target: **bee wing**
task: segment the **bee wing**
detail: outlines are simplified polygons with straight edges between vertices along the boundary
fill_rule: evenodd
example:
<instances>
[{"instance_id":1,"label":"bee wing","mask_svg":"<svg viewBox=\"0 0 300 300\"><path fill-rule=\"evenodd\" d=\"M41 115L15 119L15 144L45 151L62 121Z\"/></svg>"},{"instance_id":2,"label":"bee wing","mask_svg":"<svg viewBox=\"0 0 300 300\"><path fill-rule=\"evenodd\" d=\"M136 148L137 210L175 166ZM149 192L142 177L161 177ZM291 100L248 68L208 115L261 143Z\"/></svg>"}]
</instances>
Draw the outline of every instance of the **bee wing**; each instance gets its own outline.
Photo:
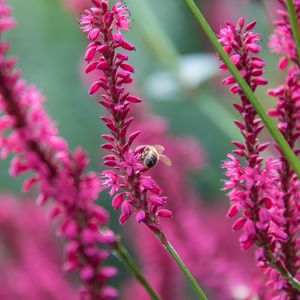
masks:
<instances>
[{"instance_id":1,"label":"bee wing","mask_svg":"<svg viewBox=\"0 0 300 300\"><path fill-rule=\"evenodd\" d=\"M153 146L159 154L160 155L164 152L165 148L161 145L153 145Z\"/></svg>"},{"instance_id":2,"label":"bee wing","mask_svg":"<svg viewBox=\"0 0 300 300\"><path fill-rule=\"evenodd\" d=\"M172 165L172 161L171 160L168 156L162 154L161 156L160 154L160 159L165 165L170 166Z\"/></svg>"}]
</instances>

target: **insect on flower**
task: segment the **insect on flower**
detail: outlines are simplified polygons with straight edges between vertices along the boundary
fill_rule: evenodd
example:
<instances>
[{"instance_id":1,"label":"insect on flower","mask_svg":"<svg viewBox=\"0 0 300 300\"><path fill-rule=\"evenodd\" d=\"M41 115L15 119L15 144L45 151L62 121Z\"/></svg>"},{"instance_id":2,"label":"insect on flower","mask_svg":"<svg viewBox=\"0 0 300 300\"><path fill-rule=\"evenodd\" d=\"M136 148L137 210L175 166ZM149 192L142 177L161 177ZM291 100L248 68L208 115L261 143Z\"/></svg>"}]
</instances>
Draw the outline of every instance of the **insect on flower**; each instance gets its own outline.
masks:
<instances>
[{"instance_id":1,"label":"insect on flower","mask_svg":"<svg viewBox=\"0 0 300 300\"><path fill-rule=\"evenodd\" d=\"M151 168L155 166L158 162L159 160L163 162L165 165L169 166L173 165L169 157L163 154L163 153L165 149L163 146L159 145L144 145L140 147L144 148L143 152L141 153L140 158L143 162L145 167L147 168Z\"/></svg>"}]
</instances>

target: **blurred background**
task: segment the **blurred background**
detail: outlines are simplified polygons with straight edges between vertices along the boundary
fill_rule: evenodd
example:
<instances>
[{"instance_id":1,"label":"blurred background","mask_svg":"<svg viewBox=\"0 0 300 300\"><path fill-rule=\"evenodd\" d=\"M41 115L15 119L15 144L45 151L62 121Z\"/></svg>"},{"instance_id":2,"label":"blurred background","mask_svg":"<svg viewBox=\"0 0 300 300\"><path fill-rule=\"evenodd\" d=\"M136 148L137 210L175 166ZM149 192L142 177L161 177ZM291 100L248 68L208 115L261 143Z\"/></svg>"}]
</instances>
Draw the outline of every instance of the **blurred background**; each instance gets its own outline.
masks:
<instances>
[{"instance_id":1,"label":"blurred background","mask_svg":"<svg viewBox=\"0 0 300 300\"><path fill-rule=\"evenodd\" d=\"M218 68L218 63L213 50L182 0L126 0L127 6L131 12L132 29L124 35L136 46L137 51L130 56L130 61L136 70L134 92L145 100L146 106L135 113L137 121L135 126L145 128L144 143L162 143L167 145L167 153L175 163L172 171L162 168L152 172L164 188L174 211L178 210L177 227L183 227L181 235L175 227L169 221L166 227L175 244L192 267L198 278L203 280L211 299L244 299L256 285L252 271L254 264L252 256L241 252L238 247L238 237L231 232L230 223L226 218L226 196L221 190L223 177L220 165L232 148L231 141L240 139L239 131L233 126L233 119L237 117L231 106L234 99L220 83L221 79ZM70 144L71 148L80 145L90 154L90 170L101 170L100 135L106 130L99 120L102 108L88 95L85 77L82 73L82 57L87 42L78 25L79 10L89 1L81 0L7 0L13 8L13 15L17 21L17 27L4 36L12 43L11 54L18 57L18 67L22 70L23 78L39 87L47 98L46 106L49 113L57 123L61 134ZM276 55L271 55L267 49L268 37L272 29L271 17L274 13L273 1L227 0L201 1L199 5L216 32L225 21L237 22L239 16L245 16L247 21L257 20L256 31L262 34L263 57L266 62L266 76L274 87L280 79L274 71L277 59ZM148 253L138 242L127 238L127 243L158 290L170 285L162 299L193 299L192 293L187 288L179 275L171 278L174 273L172 263L162 254L163 250L144 228L138 228L133 224L128 224L124 234L130 236L129 230L137 231L139 238L148 243ZM5 300L24 299L78 299L71 293L77 290L76 279L60 275L68 287L69 293L55 294L45 290L52 288L46 286L43 291L24 298L20 296L29 286L20 287L20 294L7 294L0 298ZM136 292L139 288L129 280L130 274L112 258L112 263L118 265L121 271L113 283L122 290L120 299L148 299L145 295ZM23 178L12 178L7 175L10 160L0 162L0 188L2 194L13 194L15 198L24 198L19 192ZM16 246L5 239L5 232L1 232L1 255L10 256L15 265L17 254L2 249L12 249ZM63 256L60 247L61 241L53 237L47 243L53 243L57 256L54 263L59 269ZM265 107L272 106L272 101L265 95L266 89L260 88L257 92ZM122 230L118 224L118 213L112 212L111 225L118 233ZM21 279L21 271L17 275L10 277L2 271L0 281ZM111 211L109 198L103 193L100 197L100 203ZM176 183L182 188L181 198L174 204L177 195L173 195ZM22 215L16 207L18 201L12 199L13 205L18 220ZM170 265L165 274L158 268L161 264ZM189 251L183 248L182 243L191 243ZM36 240L38 250L43 251L43 244ZM170 290L176 286L180 291L172 295ZM46 268L50 262L40 260L40 264ZM183 214L185 208L185 216L190 214L190 223L185 220ZM177 173L177 182L169 173ZM211 259L216 265L206 266ZM54 230L45 217L45 224ZM42 273L33 278L41 278L46 275ZM40 207L38 214L46 215ZM34 193L25 196L34 199ZM50 278L57 276L51 273ZM27 235L23 230L20 234Z\"/></svg>"}]
</instances>

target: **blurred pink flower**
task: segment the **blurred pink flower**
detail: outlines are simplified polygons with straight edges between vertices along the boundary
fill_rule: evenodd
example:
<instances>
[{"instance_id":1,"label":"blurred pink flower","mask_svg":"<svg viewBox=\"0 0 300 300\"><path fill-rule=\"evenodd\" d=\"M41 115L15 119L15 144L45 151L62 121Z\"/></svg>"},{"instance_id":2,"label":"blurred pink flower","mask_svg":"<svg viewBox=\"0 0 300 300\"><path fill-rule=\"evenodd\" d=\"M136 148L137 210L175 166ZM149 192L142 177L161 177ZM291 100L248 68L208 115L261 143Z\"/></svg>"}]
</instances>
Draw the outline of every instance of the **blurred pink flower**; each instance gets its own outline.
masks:
<instances>
[{"instance_id":1,"label":"blurred pink flower","mask_svg":"<svg viewBox=\"0 0 300 300\"><path fill-rule=\"evenodd\" d=\"M100 117L110 131L111 135L106 134L102 135L106 142L101 147L109 151L109 155L104 156L104 164L114 169L102 172L104 188L110 188L110 196L117 192L112 201L113 207L122 209L119 220L122 225L133 214L138 222L143 222L157 233L161 232L158 217L171 217L171 212L163 208L167 198L163 196L160 188L152 188L156 185L152 179L142 174L149 170L144 165L141 159L141 155L145 147L131 148L132 144L140 134L140 129L127 135L128 127L134 119L127 117L132 105L142 101L126 91L125 87L134 81L131 76L134 71L133 67L127 63L128 54L116 51L121 48L128 51L135 50L134 46L125 40L121 32L129 28L128 10L121 1L117 1L110 9L108 0L93 0L94 7L84 12L80 19L80 23L90 42L85 53L85 60L89 63L85 70L87 74L97 69L97 78L90 87L90 95L94 94L100 90L103 92L102 99L98 102L108 110L108 116Z\"/></svg>"},{"instance_id":2,"label":"blurred pink flower","mask_svg":"<svg viewBox=\"0 0 300 300\"><path fill-rule=\"evenodd\" d=\"M88 7L90 3L90 0L61 0L62 4L69 10L75 14L77 14L81 11Z\"/></svg>"},{"instance_id":3,"label":"blurred pink flower","mask_svg":"<svg viewBox=\"0 0 300 300\"><path fill-rule=\"evenodd\" d=\"M32 202L21 200L17 201L12 196L6 195L0 195L0 254L1 258L0 263L1 270L0 281L0 298L3 300L13 300L24 299L25 296L27 300L64 300L79 299L78 294L70 280L67 280L61 271L61 258L59 245L55 242L54 229L50 227L43 209L34 206Z\"/></svg>"},{"instance_id":4,"label":"blurred pink flower","mask_svg":"<svg viewBox=\"0 0 300 300\"><path fill-rule=\"evenodd\" d=\"M279 68L282 69L286 68L289 60L299 64L300 62L300 58L297 57L296 44L293 38L293 35L289 19L288 11L286 5L286 0L277 0L281 5L281 9L277 9L278 19L274 23L275 27L274 31L270 38L269 42L269 46L272 51L281 56L278 65ZM298 21L300 20L300 0L295 0L293 1Z\"/></svg>"},{"instance_id":5,"label":"blurred pink flower","mask_svg":"<svg viewBox=\"0 0 300 300\"><path fill-rule=\"evenodd\" d=\"M51 197L55 203L50 212L50 218L61 217L61 223L59 232L67 241L65 248L66 256L65 270L72 270L76 269L80 271L80 275L85 287L81 292L83 299L108 299L116 296L116 291L106 285L109 277L113 276L115 272L105 272L106 268L102 268L102 263L108 255L108 250L98 249L98 244L108 245L115 240L114 234L105 228L108 221L108 214L102 207L95 204L100 188L100 182L95 172L83 173L88 163L88 156L79 148L72 153L68 149L66 141L59 136L56 126L43 109L43 96L32 86L26 86L25 82L19 79L19 71L14 69L15 59L7 56L9 45L6 41L0 41L0 109L3 114L0 119L0 140L1 158L6 157L8 153L14 154L9 172L12 177L31 170L32 174L24 183L23 192L31 188L34 184L38 184L40 193L37 199L38 204L44 204ZM9 15L9 11L4 1L0 1L0 23L6 24L0 27L1 32L11 28L13 24Z\"/></svg>"}]
</instances>

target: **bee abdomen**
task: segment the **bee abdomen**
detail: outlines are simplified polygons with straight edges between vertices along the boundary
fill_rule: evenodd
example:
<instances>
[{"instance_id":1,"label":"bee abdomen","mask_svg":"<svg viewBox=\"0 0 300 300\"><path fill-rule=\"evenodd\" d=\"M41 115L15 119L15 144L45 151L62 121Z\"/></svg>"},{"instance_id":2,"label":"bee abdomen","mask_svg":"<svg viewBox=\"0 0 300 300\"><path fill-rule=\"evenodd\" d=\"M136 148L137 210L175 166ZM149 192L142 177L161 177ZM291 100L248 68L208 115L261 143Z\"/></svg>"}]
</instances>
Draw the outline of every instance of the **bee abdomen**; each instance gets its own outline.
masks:
<instances>
[{"instance_id":1,"label":"bee abdomen","mask_svg":"<svg viewBox=\"0 0 300 300\"><path fill-rule=\"evenodd\" d=\"M156 162L157 164L158 158L155 156L154 155L146 157L145 161L144 159L144 164L147 168L151 168L151 167L155 166Z\"/></svg>"}]
</instances>

